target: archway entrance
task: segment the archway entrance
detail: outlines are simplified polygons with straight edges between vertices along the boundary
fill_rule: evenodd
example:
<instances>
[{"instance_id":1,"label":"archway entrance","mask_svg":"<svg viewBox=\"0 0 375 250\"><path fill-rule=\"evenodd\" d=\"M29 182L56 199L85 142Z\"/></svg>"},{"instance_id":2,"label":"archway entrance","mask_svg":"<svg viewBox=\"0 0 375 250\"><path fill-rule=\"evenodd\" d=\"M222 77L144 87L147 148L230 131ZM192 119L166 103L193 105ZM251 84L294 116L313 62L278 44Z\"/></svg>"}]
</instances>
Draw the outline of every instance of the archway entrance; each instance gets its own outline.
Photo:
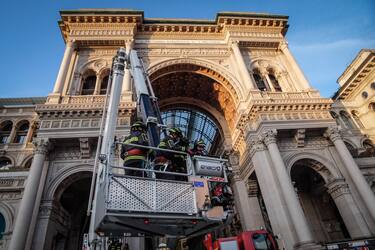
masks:
<instances>
[{"instance_id":1,"label":"archway entrance","mask_svg":"<svg viewBox=\"0 0 375 250\"><path fill-rule=\"evenodd\" d=\"M73 175L64 180L60 185L55 194L54 206L54 210L57 210L64 215L64 228L57 227L52 242L52 249L82 249L83 234L88 232L89 226L89 219L86 215L91 182L91 172L81 172Z\"/></svg>"},{"instance_id":2,"label":"archway entrance","mask_svg":"<svg viewBox=\"0 0 375 250\"><path fill-rule=\"evenodd\" d=\"M230 139L229 130L233 128L236 117L235 105L238 100L237 96L233 88L227 80L219 74L208 68L201 66L185 63L179 64L169 65L154 72L150 76L155 94L159 99L163 118L168 119L167 123L179 126L192 141L196 139L203 139L209 144L211 152L219 153L216 149L223 143L225 135ZM184 122L176 122L176 119L184 120ZM175 119L172 123L170 121Z\"/></svg>"},{"instance_id":3,"label":"archway entrance","mask_svg":"<svg viewBox=\"0 0 375 250\"><path fill-rule=\"evenodd\" d=\"M157 66L158 69L150 74L150 80L156 96L158 97L163 120L166 126L179 127L190 142L201 139L205 141L210 155L221 155L231 143L231 129L233 129L237 116L236 106L239 99L233 87L226 78L209 68L198 65L186 63L179 63L171 65L166 64L164 68ZM187 244L195 249L203 249L203 236L197 236L188 240ZM226 231L231 232L231 228Z\"/></svg>"},{"instance_id":4,"label":"archway entrance","mask_svg":"<svg viewBox=\"0 0 375 250\"><path fill-rule=\"evenodd\" d=\"M321 242L326 242L350 238L350 236L334 201L327 190L325 181L319 173L314 170L318 164L319 165L318 169L325 168L321 164L312 160L304 159L296 162L293 166L291 172L291 177L297 192L300 202L314 235L315 239Z\"/></svg>"}]
</instances>

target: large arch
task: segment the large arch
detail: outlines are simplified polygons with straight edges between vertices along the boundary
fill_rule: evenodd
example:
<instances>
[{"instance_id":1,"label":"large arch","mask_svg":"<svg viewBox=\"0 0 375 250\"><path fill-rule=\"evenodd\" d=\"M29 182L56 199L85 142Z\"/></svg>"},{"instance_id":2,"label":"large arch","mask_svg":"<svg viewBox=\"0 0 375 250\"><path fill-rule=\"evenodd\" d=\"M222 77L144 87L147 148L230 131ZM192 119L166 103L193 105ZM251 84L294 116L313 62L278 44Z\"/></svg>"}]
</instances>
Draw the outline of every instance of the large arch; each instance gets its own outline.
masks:
<instances>
[{"instance_id":1,"label":"large arch","mask_svg":"<svg viewBox=\"0 0 375 250\"><path fill-rule=\"evenodd\" d=\"M92 172L93 165L83 164L78 164L80 165L75 165L71 166L68 168L64 168L59 171L56 176L48 186L46 189L44 200L53 200L55 196L55 195L58 191L58 188L63 186L62 183L69 184L67 181L69 179L71 184L74 180L74 178L68 178L78 173Z\"/></svg>"},{"instance_id":2,"label":"large arch","mask_svg":"<svg viewBox=\"0 0 375 250\"><path fill-rule=\"evenodd\" d=\"M178 97L173 97L160 101L159 105L161 109L167 108L172 102L174 106L179 107L191 106L198 110L201 110L205 112L209 113L214 120L219 126L219 131L221 135L224 139L224 143L227 147L231 145L232 143L231 137L230 130L224 116L213 107L204 102L203 101L187 97L182 97L184 98Z\"/></svg>"},{"instance_id":3,"label":"large arch","mask_svg":"<svg viewBox=\"0 0 375 250\"><path fill-rule=\"evenodd\" d=\"M14 218L14 214L15 212L13 208L9 205L3 202L0 202L0 212L3 216L5 220L5 228L4 232L6 233L10 232L13 228Z\"/></svg>"},{"instance_id":4,"label":"large arch","mask_svg":"<svg viewBox=\"0 0 375 250\"><path fill-rule=\"evenodd\" d=\"M48 226L45 232L45 237L48 237L44 244L44 248L53 249L77 249L82 246L83 238L83 234L88 232L89 221L89 217L86 217L87 206L89 197L92 174L92 167L87 165L80 165L78 166L73 166L68 169L62 169L47 188L47 190L43 198L43 200L47 202L52 214L58 215L57 218L50 216L47 218L48 222Z\"/></svg>"},{"instance_id":5,"label":"large arch","mask_svg":"<svg viewBox=\"0 0 375 250\"><path fill-rule=\"evenodd\" d=\"M304 159L307 159L312 161L316 163L315 164L310 166L316 171L323 177L326 182L328 182L332 179L344 178L342 176L342 175L335 166L332 162L325 158L325 157L313 152L299 152L288 156L284 158L286 164L289 175L291 175L291 170L297 161Z\"/></svg>"},{"instance_id":6,"label":"large arch","mask_svg":"<svg viewBox=\"0 0 375 250\"><path fill-rule=\"evenodd\" d=\"M213 78L217 80L223 81L223 85L231 95L236 104L237 104L246 97L245 91L241 86L240 82L230 73L226 69L219 65L216 65L214 62L200 59L184 58L177 59L168 59L160 62L160 61L150 65L147 72L150 77L151 81L155 80L157 78L169 73L176 72L187 71L191 72L196 69L195 73L204 75ZM201 67L201 69L195 68L186 68L180 67L184 65L193 65L191 66ZM159 74L155 75L156 71Z\"/></svg>"},{"instance_id":7,"label":"large arch","mask_svg":"<svg viewBox=\"0 0 375 250\"><path fill-rule=\"evenodd\" d=\"M168 60L153 66L148 70L155 93L164 105L174 104L175 99L171 97L188 98L202 101L207 104L202 106L210 106L216 109L223 116L230 129L234 129L235 123L237 119L237 105L243 97L238 94L242 92L238 90L238 84L234 83L234 78L230 81L225 77L220 74L224 71L213 66L208 62L200 60L183 58L185 59ZM213 69L221 70L219 73Z\"/></svg>"},{"instance_id":8,"label":"large arch","mask_svg":"<svg viewBox=\"0 0 375 250\"><path fill-rule=\"evenodd\" d=\"M328 186L333 180L324 175L328 174L323 170L325 166L315 160L303 158L295 162L292 167L290 175L300 202L309 225L315 239L320 242L325 242L341 240L350 238L350 236L344 220L348 221L348 218L343 218L341 214L347 215L344 211L344 207L342 203L335 195L332 195L332 190ZM328 178L330 182L326 182Z\"/></svg>"}]
</instances>

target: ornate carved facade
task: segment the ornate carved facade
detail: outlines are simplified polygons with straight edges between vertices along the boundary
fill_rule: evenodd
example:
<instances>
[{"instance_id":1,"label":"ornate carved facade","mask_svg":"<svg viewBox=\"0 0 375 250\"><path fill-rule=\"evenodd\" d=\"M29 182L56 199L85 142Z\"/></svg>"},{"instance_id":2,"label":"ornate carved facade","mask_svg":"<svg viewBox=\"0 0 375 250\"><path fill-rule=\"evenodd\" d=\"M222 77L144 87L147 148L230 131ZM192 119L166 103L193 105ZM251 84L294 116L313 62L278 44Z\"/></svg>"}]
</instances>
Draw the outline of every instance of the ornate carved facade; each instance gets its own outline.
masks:
<instances>
[{"instance_id":1,"label":"ornate carved facade","mask_svg":"<svg viewBox=\"0 0 375 250\"><path fill-rule=\"evenodd\" d=\"M0 176L0 213L4 219L5 228L0 246L4 249L74 249L82 243L81 233L86 230L84 223L76 223L85 218L92 171L112 57L119 46L137 50L142 59L163 111L179 107L196 110L207 114L218 126L217 153L231 152L229 157L233 170L232 186L235 192L236 207L243 231L266 227L279 237L279 244L287 249L318 249L320 244L330 241L371 236L375 235L375 199L374 195L375 161L371 156L353 159L352 148L347 149L347 141L353 142L354 150L362 147L357 143L365 138L355 127L340 131L331 115L332 100L323 97L310 86L289 50L285 37L288 27L288 16L247 13L219 13L214 21L162 19L145 19L142 10L90 10L62 11L59 23L66 47L53 92L44 100L30 99L11 105L16 99L0 100L0 158L4 163ZM122 90L116 136L121 137L127 135L136 104L132 99L132 80L126 69ZM30 126L24 131L17 125L20 120L27 120ZM26 164L33 156L32 136L36 145L32 164Z\"/></svg>"}]
</instances>

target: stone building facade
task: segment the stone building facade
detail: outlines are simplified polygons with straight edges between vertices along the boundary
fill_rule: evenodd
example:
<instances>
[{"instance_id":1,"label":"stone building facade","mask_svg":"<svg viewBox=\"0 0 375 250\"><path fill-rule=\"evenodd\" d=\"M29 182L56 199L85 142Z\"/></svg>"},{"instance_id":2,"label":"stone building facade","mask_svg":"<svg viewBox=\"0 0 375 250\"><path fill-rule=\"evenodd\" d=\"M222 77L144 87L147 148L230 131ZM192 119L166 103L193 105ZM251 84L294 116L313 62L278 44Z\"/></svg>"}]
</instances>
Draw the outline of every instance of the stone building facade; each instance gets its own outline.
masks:
<instances>
[{"instance_id":1,"label":"stone building facade","mask_svg":"<svg viewBox=\"0 0 375 250\"><path fill-rule=\"evenodd\" d=\"M97 141L112 57L119 46L137 50L143 61L163 112L179 108L199 111L212 119L218 127L214 151L219 154L227 152L233 171L232 186L235 193L235 203L243 231L264 227L276 234L280 245L286 249L319 249L320 245L330 241L373 236L375 232L375 198L374 194L375 160L371 156L353 159L351 147L348 151L347 143L361 151L365 138L356 127L339 127L331 115L332 100L320 96L319 92L311 87L289 50L285 37L288 27L288 16L248 13L218 13L215 20L145 19L143 11L90 9L86 10L62 11L59 24L66 47L53 91L47 98L37 98L0 100L1 165L0 178L0 212L4 227L0 248L5 249L78 249L82 241L82 233L87 229L86 212ZM122 90L116 134L119 138L127 134L136 105L132 98L132 79L126 69Z\"/></svg>"}]
</instances>

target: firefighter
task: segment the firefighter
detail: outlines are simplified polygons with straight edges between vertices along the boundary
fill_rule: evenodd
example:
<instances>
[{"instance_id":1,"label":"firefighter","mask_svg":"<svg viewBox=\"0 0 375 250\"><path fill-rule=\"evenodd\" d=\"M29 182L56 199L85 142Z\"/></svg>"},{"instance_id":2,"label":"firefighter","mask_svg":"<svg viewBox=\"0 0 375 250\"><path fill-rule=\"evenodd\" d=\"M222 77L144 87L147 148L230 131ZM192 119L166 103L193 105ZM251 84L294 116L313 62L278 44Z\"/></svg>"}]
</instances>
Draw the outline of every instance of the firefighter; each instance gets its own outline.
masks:
<instances>
[{"instance_id":1,"label":"firefighter","mask_svg":"<svg viewBox=\"0 0 375 250\"><path fill-rule=\"evenodd\" d=\"M145 168L146 161L149 150L145 148L138 147L124 144L127 143L136 144L138 145L149 146L149 142L146 131L148 130L145 124L137 120L131 127L130 136L126 137L122 145L121 152L121 157L124 161L124 167L139 168L141 169ZM125 174L128 175L141 177L144 176L143 171L139 171L135 170L125 169Z\"/></svg>"},{"instance_id":2,"label":"firefighter","mask_svg":"<svg viewBox=\"0 0 375 250\"><path fill-rule=\"evenodd\" d=\"M223 206L225 210L229 206L233 204L233 194L231 189L229 185L225 183L219 182L212 188L211 193L211 202L212 206Z\"/></svg>"},{"instance_id":3,"label":"firefighter","mask_svg":"<svg viewBox=\"0 0 375 250\"><path fill-rule=\"evenodd\" d=\"M205 156L207 155L207 151L205 149L206 145L204 141L202 139L194 141L194 145L193 148L188 150L188 152L190 155L191 156L198 155Z\"/></svg>"},{"instance_id":4,"label":"firefighter","mask_svg":"<svg viewBox=\"0 0 375 250\"><path fill-rule=\"evenodd\" d=\"M187 152L188 147L189 143L187 139L183 136L182 131L178 128L170 128L169 131L169 135L161 141L158 147L161 148L173 150L178 151ZM185 156L182 154L167 152L159 151L157 155L156 162L157 166L164 162L169 162L167 169L159 169L164 170L181 173L186 173L186 169ZM175 176L166 174L160 174L156 177L160 178L176 180L185 180L185 178L179 176Z\"/></svg>"}]
</instances>

